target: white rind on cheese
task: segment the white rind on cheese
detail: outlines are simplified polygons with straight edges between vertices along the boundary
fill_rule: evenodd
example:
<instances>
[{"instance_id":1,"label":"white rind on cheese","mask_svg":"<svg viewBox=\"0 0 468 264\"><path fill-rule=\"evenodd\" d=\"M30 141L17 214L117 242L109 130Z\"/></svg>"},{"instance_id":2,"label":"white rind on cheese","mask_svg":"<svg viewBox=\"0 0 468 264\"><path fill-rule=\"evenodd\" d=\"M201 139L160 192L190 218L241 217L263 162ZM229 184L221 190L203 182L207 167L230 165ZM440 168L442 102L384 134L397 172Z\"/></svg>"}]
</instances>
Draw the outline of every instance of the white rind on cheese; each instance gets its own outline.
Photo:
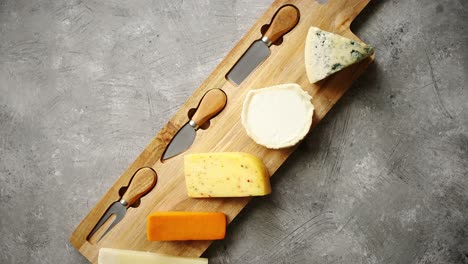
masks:
<instances>
[{"instance_id":1,"label":"white rind on cheese","mask_svg":"<svg viewBox=\"0 0 468 264\"><path fill-rule=\"evenodd\" d=\"M311 96L301 88L301 86L295 83L289 83L265 88L252 90L248 92L244 101L241 119L247 134L257 143L271 149L278 149L293 146L303 139L310 129L314 108L311 102Z\"/></svg>"},{"instance_id":2,"label":"white rind on cheese","mask_svg":"<svg viewBox=\"0 0 468 264\"><path fill-rule=\"evenodd\" d=\"M310 27L308 33L305 46L305 66L308 78L311 84L323 79L334 73L339 71L368 57L372 55L374 51L372 47L364 43L349 39L333 33L327 32L315 27Z\"/></svg>"},{"instance_id":3,"label":"white rind on cheese","mask_svg":"<svg viewBox=\"0 0 468 264\"><path fill-rule=\"evenodd\" d=\"M99 251L98 264L208 264L208 259L204 258L193 258L173 256L163 254L146 252L138 251L125 250L106 248L101 248Z\"/></svg>"}]
</instances>

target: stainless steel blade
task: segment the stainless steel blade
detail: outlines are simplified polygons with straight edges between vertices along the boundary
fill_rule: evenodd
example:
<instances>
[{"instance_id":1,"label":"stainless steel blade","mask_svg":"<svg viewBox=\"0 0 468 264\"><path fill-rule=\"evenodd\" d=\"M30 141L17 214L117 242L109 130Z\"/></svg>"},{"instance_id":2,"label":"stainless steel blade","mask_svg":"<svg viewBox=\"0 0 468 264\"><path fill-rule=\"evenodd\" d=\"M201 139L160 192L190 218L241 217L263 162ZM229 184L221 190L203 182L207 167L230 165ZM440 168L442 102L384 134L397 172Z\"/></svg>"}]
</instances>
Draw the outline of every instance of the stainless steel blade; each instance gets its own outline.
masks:
<instances>
[{"instance_id":1,"label":"stainless steel blade","mask_svg":"<svg viewBox=\"0 0 468 264\"><path fill-rule=\"evenodd\" d=\"M173 138L166 149L163 155L163 160L165 160L172 157L177 155L184 151L190 147L194 140L196 135L196 130L189 124L191 123L188 123L182 127Z\"/></svg>"},{"instance_id":2,"label":"stainless steel blade","mask_svg":"<svg viewBox=\"0 0 468 264\"><path fill-rule=\"evenodd\" d=\"M103 234L97 241L98 242L119 222L122 220L125 215L127 209L125 205L124 205L120 202L114 202L108 209L104 215L101 218L93 229L88 236L88 239L92 237L100 228L112 215L116 215L116 217L112 223Z\"/></svg>"},{"instance_id":3,"label":"stainless steel blade","mask_svg":"<svg viewBox=\"0 0 468 264\"><path fill-rule=\"evenodd\" d=\"M261 40L258 40L253 43L238 61L227 75L228 79L229 79L238 85L240 85L244 79L260 65L270 54L270 50L267 44Z\"/></svg>"}]
</instances>

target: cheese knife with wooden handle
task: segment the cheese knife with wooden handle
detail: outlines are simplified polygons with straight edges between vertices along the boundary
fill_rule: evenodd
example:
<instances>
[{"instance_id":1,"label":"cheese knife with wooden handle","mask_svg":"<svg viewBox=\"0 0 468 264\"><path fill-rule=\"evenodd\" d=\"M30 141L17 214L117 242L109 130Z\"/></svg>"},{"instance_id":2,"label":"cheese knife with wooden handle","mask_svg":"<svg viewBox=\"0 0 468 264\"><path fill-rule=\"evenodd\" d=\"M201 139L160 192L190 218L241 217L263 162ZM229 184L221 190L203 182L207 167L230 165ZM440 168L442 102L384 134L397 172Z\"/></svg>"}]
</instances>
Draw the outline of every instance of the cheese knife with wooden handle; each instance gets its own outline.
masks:
<instances>
[{"instance_id":1,"label":"cheese knife with wooden handle","mask_svg":"<svg viewBox=\"0 0 468 264\"><path fill-rule=\"evenodd\" d=\"M204 95L196 111L192 117L176 134L172 139L166 149L161 160L166 160L183 152L190 147L195 139L196 133L199 127L216 115L224 108L227 102L227 95L220 89L211 89Z\"/></svg>"},{"instance_id":2,"label":"cheese knife with wooden handle","mask_svg":"<svg viewBox=\"0 0 468 264\"><path fill-rule=\"evenodd\" d=\"M299 21L300 13L296 6L290 5L284 5L276 12L268 29L261 39L254 42L236 63L232 69L227 73L227 78L239 86L246 77L252 72L270 55L270 51L269 47L281 37L287 33L295 27Z\"/></svg>"}]
</instances>

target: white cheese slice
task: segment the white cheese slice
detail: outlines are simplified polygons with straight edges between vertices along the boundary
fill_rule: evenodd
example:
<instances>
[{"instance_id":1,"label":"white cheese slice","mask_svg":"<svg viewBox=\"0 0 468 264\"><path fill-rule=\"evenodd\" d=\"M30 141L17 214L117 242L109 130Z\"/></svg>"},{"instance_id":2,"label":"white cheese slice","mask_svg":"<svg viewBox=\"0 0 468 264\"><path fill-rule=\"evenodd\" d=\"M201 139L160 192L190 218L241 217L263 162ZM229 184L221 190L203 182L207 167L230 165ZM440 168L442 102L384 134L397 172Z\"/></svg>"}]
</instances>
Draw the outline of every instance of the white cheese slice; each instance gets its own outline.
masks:
<instances>
[{"instance_id":1,"label":"white cheese slice","mask_svg":"<svg viewBox=\"0 0 468 264\"><path fill-rule=\"evenodd\" d=\"M255 142L268 148L275 149L283 148L293 146L303 139L310 129L314 108L311 102L311 96L301 88L301 86L295 83L290 83L259 89L249 91L244 101L241 119L244 127L247 133Z\"/></svg>"},{"instance_id":2,"label":"white cheese slice","mask_svg":"<svg viewBox=\"0 0 468 264\"><path fill-rule=\"evenodd\" d=\"M208 264L208 259L204 258L195 258L179 257L155 253L137 251L125 250L114 249L108 248L101 248L99 251L98 264Z\"/></svg>"},{"instance_id":3,"label":"white cheese slice","mask_svg":"<svg viewBox=\"0 0 468 264\"><path fill-rule=\"evenodd\" d=\"M364 43L349 39L333 33L327 32L315 27L310 27L307 36L305 48L305 65L308 78L310 83L314 83L325 78L334 73L360 61L372 55L374 51L372 47Z\"/></svg>"}]
</instances>

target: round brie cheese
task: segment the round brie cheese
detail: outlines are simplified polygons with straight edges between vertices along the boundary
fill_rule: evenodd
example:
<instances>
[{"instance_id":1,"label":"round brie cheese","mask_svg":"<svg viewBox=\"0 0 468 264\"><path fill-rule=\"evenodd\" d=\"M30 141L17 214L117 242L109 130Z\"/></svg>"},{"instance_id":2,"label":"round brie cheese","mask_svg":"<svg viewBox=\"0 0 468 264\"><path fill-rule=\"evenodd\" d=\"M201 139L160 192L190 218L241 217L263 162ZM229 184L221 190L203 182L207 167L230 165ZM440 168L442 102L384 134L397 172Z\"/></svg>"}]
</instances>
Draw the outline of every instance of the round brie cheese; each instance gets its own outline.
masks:
<instances>
[{"instance_id":1,"label":"round brie cheese","mask_svg":"<svg viewBox=\"0 0 468 264\"><path fill-rule=\"evenodd\" d=\"M311 96L301 88L301 86L295 83L290 83L259 89L249 91L244 101L241 119L244 127L248 135L257 143L271 149L278 149L293 146L303 139L308 132L312 123L312 119L314 108L311 102Z\"/></svg>"}]
</instances>

